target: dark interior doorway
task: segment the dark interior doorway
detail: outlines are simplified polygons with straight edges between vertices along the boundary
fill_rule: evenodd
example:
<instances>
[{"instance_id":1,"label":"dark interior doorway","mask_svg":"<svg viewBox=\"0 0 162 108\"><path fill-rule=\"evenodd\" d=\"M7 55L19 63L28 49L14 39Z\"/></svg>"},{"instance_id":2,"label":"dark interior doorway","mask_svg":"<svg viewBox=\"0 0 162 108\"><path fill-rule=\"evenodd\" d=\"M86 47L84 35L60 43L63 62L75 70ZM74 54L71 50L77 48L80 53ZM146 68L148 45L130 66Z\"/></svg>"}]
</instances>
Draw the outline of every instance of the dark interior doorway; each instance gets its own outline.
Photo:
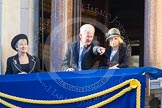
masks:
<instances>
[{"instance_id":1,"label":"dark interior doorway","mask_svg":"<svg viewBox=\"0 0 162 108\"><path fill-rule=\"evenodd\" d=\"M49 39L50 40L51 24L51 0L39 0L39 39L38 50L39 54L38 52L39 55L38 56L40 60L40 67L41 71L50 71L50 43Z\"/></svg>"},{"instance_id":2,"label":"dark interior doorway","mask_svg":"<svg viewBox=\"0 0 162 108\"><path fill-rule=\"evenodd\" d=\"M88 18L87 20L91 20L89 22L95 25L96 30L95 35L95 39L99 41L103 47L104 45L105 47L105 40L104 35L107 31L109 28L114 27L118 28L121 32L122 36L126 39L125 40L126 43L131 45L131 66L134 67L143 66L144 64L144 56L143 58L144 50L144 0L97 0L82 0L81 19L82 24L86 23L85 19Z\"/></svg>"}]
</instances>

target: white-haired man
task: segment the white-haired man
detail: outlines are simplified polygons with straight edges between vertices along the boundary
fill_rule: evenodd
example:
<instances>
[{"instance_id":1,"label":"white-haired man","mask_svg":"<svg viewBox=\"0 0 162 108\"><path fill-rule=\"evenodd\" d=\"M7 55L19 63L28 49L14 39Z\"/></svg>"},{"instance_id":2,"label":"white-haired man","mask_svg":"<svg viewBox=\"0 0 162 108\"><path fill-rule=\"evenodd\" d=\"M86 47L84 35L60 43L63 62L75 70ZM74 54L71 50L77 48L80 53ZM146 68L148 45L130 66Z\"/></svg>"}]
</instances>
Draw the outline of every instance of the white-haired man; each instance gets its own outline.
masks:
<instances>
[{"instance_id":1,"label":"white-haired man","mask_svg":"<svg viewBox=\"0 0 162 108\"><path fill-rule=\"evenodd\" d=\"M97 41L95 42L93 41L95 30L95 29L92 25L88 24L84 24L84 25L80 27L80 32L79 34L80 40L76 42L70 43L67 48L64 59L63 58L62 69L64 71L72 71L79 70L77 71L84 70L88 70L92 68L95 63L96 58L98 55L102 55L105 51L105 48L98 46L98 42Z\"/></svg>"}]
</instances>

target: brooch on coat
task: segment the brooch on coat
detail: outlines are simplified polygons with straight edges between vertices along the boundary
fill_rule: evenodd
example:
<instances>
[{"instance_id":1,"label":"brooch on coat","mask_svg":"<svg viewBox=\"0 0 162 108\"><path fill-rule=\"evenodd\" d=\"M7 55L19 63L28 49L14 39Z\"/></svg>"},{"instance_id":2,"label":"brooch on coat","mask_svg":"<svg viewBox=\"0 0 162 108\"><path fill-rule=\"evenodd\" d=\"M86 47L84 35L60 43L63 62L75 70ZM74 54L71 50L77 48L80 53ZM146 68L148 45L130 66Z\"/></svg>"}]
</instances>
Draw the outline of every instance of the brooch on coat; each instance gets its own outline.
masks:
<instances>
[{"instance_id":1,"label":"brooch on coat","mask_svg":"<svg viewBox=\"0 0 162 108\"><path fill-rule=\"evenodd\" d=\"M14 60L14 63L17 64L17 62L18 61Z\"/></svg>"},{"instance_id":2,"label":"brooch on coat","mask_svg":"<svg viewBox=\"0 0 162 108\"><path fill-rule=\"evenodd\" d=\"M105 64L108 66L110 65L110 61L108 60L107 59Z\"/></svg>"}]
</instances>

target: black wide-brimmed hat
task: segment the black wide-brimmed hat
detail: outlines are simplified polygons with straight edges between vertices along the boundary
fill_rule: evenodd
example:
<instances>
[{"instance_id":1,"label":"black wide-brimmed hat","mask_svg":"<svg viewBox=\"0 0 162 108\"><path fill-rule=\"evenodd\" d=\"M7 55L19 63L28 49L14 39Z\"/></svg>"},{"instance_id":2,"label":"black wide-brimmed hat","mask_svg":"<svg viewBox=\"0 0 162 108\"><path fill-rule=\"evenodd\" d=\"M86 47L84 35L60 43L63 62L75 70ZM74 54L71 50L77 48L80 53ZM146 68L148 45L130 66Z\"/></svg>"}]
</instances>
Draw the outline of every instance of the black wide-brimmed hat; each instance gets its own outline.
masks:
<instances>
[{"instance_id":1,"label":"black wide-brimmed hat","mask_svg":"<svg viewBox=\"0 0 162 108\"><path fill-rule=\"evenodd\" d=\"M27 45L28 43L28 37L24 34L19 34L17 35L12 39L11 44L11 46L16 52L17 50L15 46L17 42L21 39L26 39L27 41Z\"/></svg>"},{"instance_id":2,"label":"black wide-brimmed hat","mask_svg":"<svg viewBox=\"0 0 162 108\"><path fill-rule=\"evenodd\" d=\"M105 34L106 41L111 38L117 36L121 37L123 39L124 39L123 35L122 37L120 32L117 28L112 28L108 31L109 32Z\"/></svg>"}]
</instances>

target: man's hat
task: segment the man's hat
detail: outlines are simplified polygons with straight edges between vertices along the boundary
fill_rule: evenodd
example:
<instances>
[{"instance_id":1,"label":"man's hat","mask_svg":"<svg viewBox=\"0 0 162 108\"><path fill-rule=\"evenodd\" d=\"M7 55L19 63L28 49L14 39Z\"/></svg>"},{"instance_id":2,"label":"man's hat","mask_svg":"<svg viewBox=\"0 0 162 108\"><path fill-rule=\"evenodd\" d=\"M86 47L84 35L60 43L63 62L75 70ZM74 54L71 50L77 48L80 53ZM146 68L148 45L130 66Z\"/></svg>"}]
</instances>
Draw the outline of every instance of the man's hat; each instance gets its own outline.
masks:
<instances>
[{"instance_id":1,"label":"man's hat","mask_svg":"<svg viewBox=\"0 0 162 108\"><path fill-rule=\"evenodd\" d=\"M21 39L26 39L27 41L27 45L28 43L28 37L24 34L19 34L17 35L12 39L11 44L11 46L16 52L17 50L15 46L17 42Z\"/></svg>"},{"instance_id":2,"label":"man's hat","mask_svg":"<svg viewBox=\"0 0 162 108\"><path fill-rule=\"evenodd\" d=\"M116 28L112 28L108 31L109 32L105 34L106 41L111 38L114 37L118 36L122 38L123 39L124 39L121 35L119 30Z\"/></svg>"}]
</instances>

